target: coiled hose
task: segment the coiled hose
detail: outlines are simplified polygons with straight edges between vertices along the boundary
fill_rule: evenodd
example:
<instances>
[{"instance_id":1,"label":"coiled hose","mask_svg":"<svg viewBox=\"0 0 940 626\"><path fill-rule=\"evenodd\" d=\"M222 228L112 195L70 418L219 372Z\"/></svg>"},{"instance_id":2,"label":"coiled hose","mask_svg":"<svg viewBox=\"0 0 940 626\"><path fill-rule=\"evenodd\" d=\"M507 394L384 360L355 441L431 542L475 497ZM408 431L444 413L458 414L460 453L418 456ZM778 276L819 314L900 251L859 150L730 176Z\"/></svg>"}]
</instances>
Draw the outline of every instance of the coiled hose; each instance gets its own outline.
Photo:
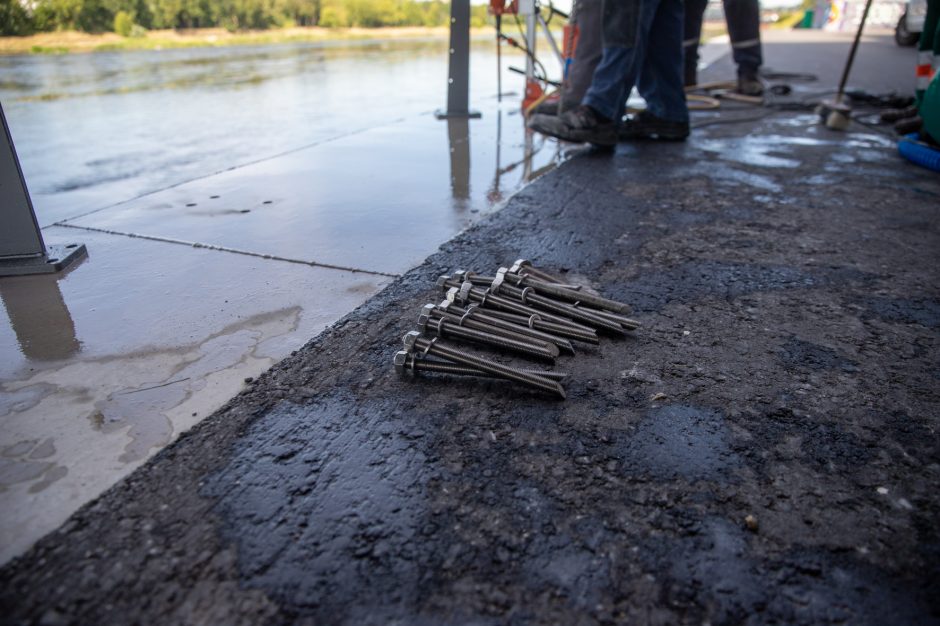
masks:
<instances>
[{"instance_id":1,"label":"coiled hose","mask_svg":"<svg viewBox=\"0 0 940 626\"><path fill-rule=\"evenodd\" d=\"M898 145L899 154L908 160L916 164L936 172L940 172L940 150L936 149L921 141L918 133L913 133L905 136L900 139Z\"/></svg>"}]
</instances>

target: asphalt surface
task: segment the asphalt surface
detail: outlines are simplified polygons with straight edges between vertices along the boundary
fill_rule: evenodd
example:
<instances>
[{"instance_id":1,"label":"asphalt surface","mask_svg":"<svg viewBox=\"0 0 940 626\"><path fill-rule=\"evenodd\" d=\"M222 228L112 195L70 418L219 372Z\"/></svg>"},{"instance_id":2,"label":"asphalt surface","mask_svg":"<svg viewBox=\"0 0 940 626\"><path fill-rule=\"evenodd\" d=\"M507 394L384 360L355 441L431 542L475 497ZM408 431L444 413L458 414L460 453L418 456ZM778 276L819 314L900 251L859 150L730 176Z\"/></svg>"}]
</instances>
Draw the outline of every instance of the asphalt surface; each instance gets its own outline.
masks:
<instances>
[{"instance_id":1,"label":"asphalt surface","mask_svg":"<svg viewBox=\"0 0 940 626\"><path fill-rule=\"evenodd\" d=\"M442 246L439 252L256 381L229 403L0 572L0 622L7 624L597 624L940 623L940 450L936 429L940 405L939 178L899 159L892 139L857 124L847 135L824 130L812 115L784 111L758 118L744 111L745 122L701 126L686 144L642 143L577 157L516 195L502 211ZM643 326L628 338L607 338L559 360L557 368L571 373L566 401L555 400L502 381L431 376L401 381L389 361L424 303L440 300L434 278L460 268L489 271L523 256L632 306Z\"/></svg>"}]
</instances>

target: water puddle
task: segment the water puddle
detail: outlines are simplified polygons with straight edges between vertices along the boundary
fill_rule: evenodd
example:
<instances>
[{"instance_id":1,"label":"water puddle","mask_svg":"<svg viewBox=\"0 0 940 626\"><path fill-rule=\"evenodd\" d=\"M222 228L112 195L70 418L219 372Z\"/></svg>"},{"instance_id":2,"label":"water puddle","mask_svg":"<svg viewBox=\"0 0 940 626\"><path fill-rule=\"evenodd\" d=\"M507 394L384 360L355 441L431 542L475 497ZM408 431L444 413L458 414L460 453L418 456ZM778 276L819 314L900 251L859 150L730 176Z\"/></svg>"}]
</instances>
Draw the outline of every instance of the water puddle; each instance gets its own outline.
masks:
<instances>
[{"instance_id":1,"label":"water puddle","mask_svg":"<svg viewBox=\"0 0 940 626\"><path fill-rule=\"evenodd\" d=\"M29 489L29 493L36 493L43 490L56 481L68 474L68 468L47 460L56 454L56 450L53 437L41 441L37 440L24 440L0 449L0 492L6 491L11 487L20 483L33 482Z\"/></svg>"},{"instance_id":2,"label":"water puddle","mask_svg":"<svg viewBox=\"0 0 940 626\"><path fill-rule=\"evenodd\" d=\"M125 429L130 440L118 460L127 463L145 458L152 448L165 446L171 439L175 430L167 414L206 387L208 377L213 373L236 368L255 355L255 349L271 328L265 328L267 322L272 321L280 327L274 334L290 333L296 326L300 308L264 314L239 326L249 326L240 330L224 332L202 343L189 362L172 373L172 380L150 381L136 387L117 390L95 404L95 412L88 416L96 430L107 433Z\"/></svg>"}]
</instances>

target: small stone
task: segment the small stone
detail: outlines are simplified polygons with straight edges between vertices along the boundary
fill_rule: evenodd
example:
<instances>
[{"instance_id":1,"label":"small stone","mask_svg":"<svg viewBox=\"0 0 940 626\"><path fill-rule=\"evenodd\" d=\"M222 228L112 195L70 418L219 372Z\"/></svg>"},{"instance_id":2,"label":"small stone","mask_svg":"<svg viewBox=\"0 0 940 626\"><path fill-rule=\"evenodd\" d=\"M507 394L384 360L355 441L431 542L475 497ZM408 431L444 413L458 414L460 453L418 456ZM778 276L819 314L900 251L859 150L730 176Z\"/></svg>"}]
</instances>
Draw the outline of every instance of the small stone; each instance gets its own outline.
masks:
<instances>
[{"instance_id":1,"label":"small stone","mask_svg":"<svg viewBox=\"0 0 940 626\"><path fill-rule=\"evenodd\" d=\"M755 533L758 529L758 522L757 517L749 513L744 519L745 528L750 531Z\"/></svg>"},{"instance_id":2,"label":"small stone","mask_svg":"<svg viewBox=\"0 0 940 626\"><path fill-rule=\"evenodd\" d=\"M878 494L883 495L887 495L889 491L886 487L878 487L876 490Z\"/></svg>"},{"instance_id":3,"label":"small stone","mask_svg":"<svg viewBox=\"0 0 940 626\"><path fill-rule=\"evenodd\" d=\"M664 393L660 392L658 393L657 393L651 397L651 402L655 402L664 400L668 398L668 396Z\"/></svg>"},{"instance_id":4,"label":"small stone","mask_svg":"<svg viewBox=\"0 0 940 626\"><path fill-rule=\"evenodd\" d=\"M244 380L245 383L250 383L254 381L253 377L246 377Z\"/></svg>"}]
</instances>

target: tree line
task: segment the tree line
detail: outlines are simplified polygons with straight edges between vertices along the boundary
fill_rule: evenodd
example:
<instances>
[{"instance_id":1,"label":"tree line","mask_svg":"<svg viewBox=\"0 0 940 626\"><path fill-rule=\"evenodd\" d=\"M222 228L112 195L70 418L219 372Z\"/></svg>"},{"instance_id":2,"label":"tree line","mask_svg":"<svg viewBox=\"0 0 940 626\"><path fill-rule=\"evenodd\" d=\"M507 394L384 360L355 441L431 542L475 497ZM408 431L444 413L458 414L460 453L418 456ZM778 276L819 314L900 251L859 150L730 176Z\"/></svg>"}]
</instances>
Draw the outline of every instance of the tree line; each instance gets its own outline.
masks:
<instances>
[{"instance_id":1,"label":"tree line","mask_svg":"<svg viewBox=\"0 0 940 626\"><path fill-rule=\"evenodd\" d=\"M95 33L113 31L125 36L141 35L150 29L177 29L223 27L231 31L293 26L318 26L331 28L407 26L442 26L449 22L450 3L438 0L121 0L0 0L0 35L24 35L42 31L73 30ZM486 23L486 8L483 4L471 7L473 24L480 27Z\"/></svg>"}]
</instances>

